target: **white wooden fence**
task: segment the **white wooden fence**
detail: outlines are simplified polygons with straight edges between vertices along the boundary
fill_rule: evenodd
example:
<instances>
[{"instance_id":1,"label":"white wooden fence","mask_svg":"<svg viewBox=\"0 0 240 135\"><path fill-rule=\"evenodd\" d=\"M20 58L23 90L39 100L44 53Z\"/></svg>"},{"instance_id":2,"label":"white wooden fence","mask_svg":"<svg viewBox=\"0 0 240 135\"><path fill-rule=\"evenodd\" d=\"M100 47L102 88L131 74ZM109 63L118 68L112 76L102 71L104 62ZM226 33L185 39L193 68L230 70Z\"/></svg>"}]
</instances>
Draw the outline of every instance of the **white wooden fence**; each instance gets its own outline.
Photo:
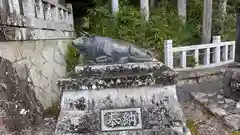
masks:
<instances>
[{"instance_id":1,"label":"white wooden fence","mask_svg":"<svg viewBox=\"0 0 240 135\"><path fill-rule=\"evenodd\" d=\"M221 37L219 36L214 36L211 44L204 44L187 46L179 47L173 47L173 43L172 40L166 40L164 44L164 56L165 64L170 67L177 71L186 70L198 69L215 67L234 62L235 52L235 41L225 42L221 42ZM196 62L194 67L192 66L188 66L190 62L188 58L192 57L195 61Z\"/></svg>"}]
</instances>

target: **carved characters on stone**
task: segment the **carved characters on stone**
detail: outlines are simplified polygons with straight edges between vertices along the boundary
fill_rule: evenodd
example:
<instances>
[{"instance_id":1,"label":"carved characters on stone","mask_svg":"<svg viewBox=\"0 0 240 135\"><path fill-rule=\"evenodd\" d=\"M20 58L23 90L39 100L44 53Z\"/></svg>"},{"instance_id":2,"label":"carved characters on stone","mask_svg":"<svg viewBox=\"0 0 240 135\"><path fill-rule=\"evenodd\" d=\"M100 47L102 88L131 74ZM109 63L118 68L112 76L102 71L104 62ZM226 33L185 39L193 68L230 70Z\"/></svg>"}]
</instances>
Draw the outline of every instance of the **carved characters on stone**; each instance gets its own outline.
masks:
<instances>
[{"instance_id":1,"label":"carved characters on stone","mask_svg":"<svg viewBox=\"0 0 240 135\"><path fill-rule=\"evenodd\" d=\"M86 99L83 97L81 97L75 100L68 99L64 99L64 106L63 106L65 109L74 110L84 111L87 107L86 103Z\"/></svg>"},{"instance_id":2,"label":"carved characters on stone","mask_svg":"<svg viewBox=\"0 0 240 135\"><path fill-rule=\"evenodd\" d=\"M105 124L104 122L105 126L106 126L110 128L120 127L137 126L137 125L139 122L139 116L137 112L133 111L127 111L125 112L110 112L105 114L104 116L106 119Z\"/></svg>"}]
</instances>

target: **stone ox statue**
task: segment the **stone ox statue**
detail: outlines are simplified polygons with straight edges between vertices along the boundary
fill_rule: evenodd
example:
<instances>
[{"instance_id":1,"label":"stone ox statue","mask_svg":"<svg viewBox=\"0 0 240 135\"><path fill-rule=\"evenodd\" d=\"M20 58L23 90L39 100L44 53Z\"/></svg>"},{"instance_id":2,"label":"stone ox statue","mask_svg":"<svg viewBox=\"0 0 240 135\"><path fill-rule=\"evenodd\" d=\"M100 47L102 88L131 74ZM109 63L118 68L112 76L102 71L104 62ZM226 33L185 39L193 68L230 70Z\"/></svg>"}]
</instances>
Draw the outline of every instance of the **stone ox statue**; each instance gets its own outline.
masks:
<instances>
[{"instance_id":1,"label":"stone ox statue","mask_svg":"<svg viewBox=\"0 0 240 135\"><path fill-rule=\"evenodd\" d=\"M73 46L78 50L81 55L85 56L91 60L97 63L116 63L137 62L142 62L157 61L153 56L151 52L147 50L140 48L139 48L133 44L128 43L126 42L113 39L105 37L95 36L83 36L72 41Z\"/></svg>"}]
</instances>

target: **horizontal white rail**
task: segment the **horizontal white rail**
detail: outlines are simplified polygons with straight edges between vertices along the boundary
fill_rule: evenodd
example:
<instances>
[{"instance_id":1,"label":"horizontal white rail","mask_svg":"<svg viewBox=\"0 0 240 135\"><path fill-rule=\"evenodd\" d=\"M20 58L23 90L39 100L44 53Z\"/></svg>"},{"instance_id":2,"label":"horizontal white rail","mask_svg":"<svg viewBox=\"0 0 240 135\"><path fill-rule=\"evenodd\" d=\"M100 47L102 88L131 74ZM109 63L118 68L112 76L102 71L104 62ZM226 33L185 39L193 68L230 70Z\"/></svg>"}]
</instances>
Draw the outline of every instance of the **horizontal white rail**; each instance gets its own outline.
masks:
<instances>
[{"instance_id":1,"label":"horizontal white rail","mask_svg":"<svg viewBox=\"0 0 240 135\"><path fill-rule=\"evenodd\" d=\"M202 49L213 48L218 46L222 46L231 45L235 44L235 41L230 41L228 42L223 42L217 43L205 44L193 45L189 46L177 47L172 48L173 53L174 52L185 51L195 50L198 49L198 50Z\"/></svg>"},{"instance_id":2,"label":"horizontal white rail","mask_svg":"<svg viewBox=\"0 0 240 135\"><path fill-rule=\"evenodd\" d=\"M210 68L220 66L234 62L235 54L235 41L221 42L220 36L214 36L213 39L213 43L209 44L203 44L187 46L179 47L173 47L172 42L173 41L169 40L165 41L164 50L165 64L170 67L177 71L184 70L189 70L206 68Z\"/></svg>"}]
</instances>

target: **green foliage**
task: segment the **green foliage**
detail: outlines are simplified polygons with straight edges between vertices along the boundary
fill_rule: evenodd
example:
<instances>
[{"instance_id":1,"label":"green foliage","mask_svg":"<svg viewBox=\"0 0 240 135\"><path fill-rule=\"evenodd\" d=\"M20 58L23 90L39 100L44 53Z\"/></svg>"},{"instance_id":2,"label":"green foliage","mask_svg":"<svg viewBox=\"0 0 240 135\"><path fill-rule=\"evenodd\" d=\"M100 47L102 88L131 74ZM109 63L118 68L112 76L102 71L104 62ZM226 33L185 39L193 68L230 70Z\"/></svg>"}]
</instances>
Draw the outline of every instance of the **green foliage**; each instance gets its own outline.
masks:
<instances>
[{"instance_id":1,"label":"green foliage","mask_svg":"<svg viewBox=\"0 0 240 135\"><path fill-rule=\"evenodd\" d=\"M195 56L187 56L187 67L195 67L197 62L196 61L194 57Z\"/></svg>"},{"instance_id":2,"label":"green foliage","mask_svg":"<svg viewBox=\"0 0 240 135\"><path fill-rule=\"evenodd\" d=\"M213 1L213 20L212 31L212 35L221 35L222 39L225 40L235 40L236 36L236 18L235 14L236 12L236 8L235 4L233 5L232 6L233 2L232 0L228 0L229 3L228 4L226 12L224 12L222 5L223 0L219 1Z\"/></svg>"},{"instance_id":3,"label":"green foliage","mask_svg":"<svg viewBox=\"0 0 240 135\"><path fill-rule=\"evenodd\" d=\"M240 131L235 131L230 134L232 135L240 135Z\"/></svg>"},{"instance_id":4,"label":"green foliage","mask_svg":"<svg viewBox=\"0 0 240 135\"><path fill-rule=\"evenodd\" d=\"M197 44L201 43L201 32L203 16L203 12L202 12L204 8L203 7L203 0L190 0L192 1L188 1L187 6L187 23L186 23L188 26L188 32L192 35L189 40L190 40L190 44Z\"/></svg>"},{"instance_id":5,"label":"green foliage","mask_svg":"<svg viewBox=\"0 0 240 135\"><path fill-rule=\"evenodd\" d=\"M113 15L109 9L111 8L109 3L103 5L97 6L93 9L90 9L88 13L83 20L84 20L84 23L80 29L88 32L93 35L105 36L116 39L124 40L141 46L147 48L151 50L155 50L159 55L162 55L163 47L164 40L171 39L174 41L175 45L179 45L190 44L192 39L194 35L192 35L189 31L193 25L183 25L182 20L178 17L176 9L170 8L169 3L167 8L157 8L151 11L150 21L146 22L140 15L139 9L129 4L125 1L121 2L120 0L120 9L118 15ZM165 3L159 3L163 5ZM122 4L125 2L126 4Z\"/></svg>"},{"instance_id":6,"label":"green foliage","mask_svg":"<svg viewBox=\"0 0 240 135\"><path fill-rule=\"evenodd\" d=\"M83 24L80 26L75 26L77 34L80 35L80 31L84 30L93 35L103 36L126 41L136 44L140 46L156 52L160 58L163 58L163 48L164 40L172 39L174 44L173 46L183 46L193 44L201 44L201 28L202 24L204 0L191 0L187 2L187 20L184 24L179 17L177 11L177 0L162 0L157 4L157 8L152 8L149 21L147 23L141 16L139 10L139 1L129 0L121 0L119 4L119 12L115 15L112 14L111 7L111 1L95 0L96 7L88 10L88 12L83 19ZM228 0L227 15L225 15L223 20L222 8L221 9L218 1L213 1L213 18L212 35L221 35L223 40L235 40L236 31L235 29L236 21L235 16L236 10L239 6L240 2L236 2L233 0ZM75 63L75 60L71 62Z\"/></svg>"},{"instance_id":7,"label":"green foliage","mask_svg":"<svg viewBox=\"0 0 240 135\"><path fill-rule=\"evenodd\" d=\"M67 66L67 72L74 71L75 66L79 63L80 63L79 58L79 54L78 54L76 49L73 47L71 43L70 43L66 46L68 46L66 56L65 58Z\"/></svg>"},{"instance_id":8,"label":"green foliage","mask_svg":"<svg viewBox=\"0 0 240 135\"><path fill-rule=\"evenodd\" d=\"M52 106L46 109L45 109L43 113L44 117L52 117L57 118L59 114L60 110L60 101L57 101L53 102Z\"/></svg>"},{"instance_id":9,"label":"green foliage","mask_svg":"<svg viewBox=\"0 0 240 135\"><path fill-rule=\"evenodd\" d=\"M192 134L193 135L200 135L198 131L197 132L197 127L194 121L195 120L189 119L186 121L187 128L188 127Z\"/></svg>"},{"instance_id":10,"label":"green foliage","mask_svg":"<svg viewBox=\"0 0 240 135\"><path fill-rule=\"evenodd\" d=\"M236 40L236 18L235 14L231 14L227 15L224 21L222 32L223 33L220 33L221 36L223 41L227 41L227 40L229 41Z\"/></svg>"}]
</instances>

